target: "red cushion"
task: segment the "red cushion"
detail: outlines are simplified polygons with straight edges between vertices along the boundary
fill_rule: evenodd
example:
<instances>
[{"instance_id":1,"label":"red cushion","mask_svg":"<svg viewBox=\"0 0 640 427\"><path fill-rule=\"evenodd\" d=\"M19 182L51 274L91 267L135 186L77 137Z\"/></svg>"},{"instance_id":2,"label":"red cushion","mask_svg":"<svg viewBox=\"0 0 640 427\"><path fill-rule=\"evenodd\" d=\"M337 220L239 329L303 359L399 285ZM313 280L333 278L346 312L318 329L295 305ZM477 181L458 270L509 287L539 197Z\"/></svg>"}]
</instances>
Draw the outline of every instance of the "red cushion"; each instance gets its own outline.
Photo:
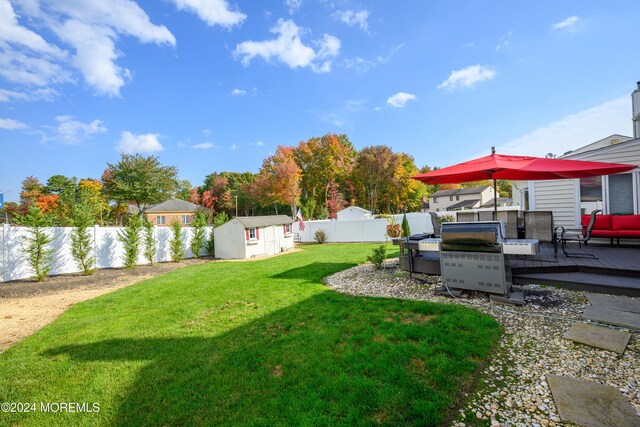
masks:
<instances>
[{"instance_id":1,"label":"red cushion","mask_svg":"<svg viewBox=\"0 0 640 427\"><path fill-rule=\"evenodd\" d=\"M596 215L596 220L594 225L593 230L612 230L611 215ZM581 223L584 228L588 227L591 219L591 215L587 215L583 214L581 219Z\"/></svg>"},{"instance_id":2,"label":"red cushion","mask_svg":"<svg viewBox=\"0 0 640 427\"><path fill-rule=\"evenodd\" d=\"M613 215L611 219L612 223L612 229L615 231L640 230L640 215Z\"/></svg>"},{"instance_id":3,"label":"red cushion","mask_svg":"<svg viewBox=\"0 0 640 427\"><path fill-rule=\"evenodd\" d=\"M591 233L592 238L593 237L616 237L618 236L618 232L610 230L599 230L593 229Z\"/></svg>"},{"instance_id":4,"label":"red cushion","mask_svg":"<svg viewBox=\"0 0 640 427\"><path fill-rule=\"evenodd\" d=\"M621 230L616 232L618 236L619 237L640 237L640 230Z\"/></svg>"}]
</instances>

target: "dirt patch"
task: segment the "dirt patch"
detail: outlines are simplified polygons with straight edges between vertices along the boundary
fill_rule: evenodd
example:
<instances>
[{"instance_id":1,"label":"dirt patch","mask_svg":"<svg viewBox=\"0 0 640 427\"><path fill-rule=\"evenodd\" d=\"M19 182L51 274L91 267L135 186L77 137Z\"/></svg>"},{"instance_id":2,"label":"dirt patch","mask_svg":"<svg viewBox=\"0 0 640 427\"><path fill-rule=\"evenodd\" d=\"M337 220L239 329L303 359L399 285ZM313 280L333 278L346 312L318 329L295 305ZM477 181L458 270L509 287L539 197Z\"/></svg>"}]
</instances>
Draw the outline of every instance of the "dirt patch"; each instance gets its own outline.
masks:
<instances>
[{"instance_id":1,"label":"dirt patch","mask_svg":"<svg viewBox=\"0 0 640 427\"><path fill-rule=\"evenodd\" d=\"M2 333L0 340L0 351L3 351L53 321L71 306L79 302L87 300L146 279L158 276L175 269L191 265L213 262L212 259L203 258L198 260L190 259L184 260L179 263L160 263L153 266L140 266L133 269L109 269L97 270L95 274L90 276L74 275L51 276L45 282L37 282L24 280L6 283L0 283L0 329Z\"/></svg>"}]
</instances>

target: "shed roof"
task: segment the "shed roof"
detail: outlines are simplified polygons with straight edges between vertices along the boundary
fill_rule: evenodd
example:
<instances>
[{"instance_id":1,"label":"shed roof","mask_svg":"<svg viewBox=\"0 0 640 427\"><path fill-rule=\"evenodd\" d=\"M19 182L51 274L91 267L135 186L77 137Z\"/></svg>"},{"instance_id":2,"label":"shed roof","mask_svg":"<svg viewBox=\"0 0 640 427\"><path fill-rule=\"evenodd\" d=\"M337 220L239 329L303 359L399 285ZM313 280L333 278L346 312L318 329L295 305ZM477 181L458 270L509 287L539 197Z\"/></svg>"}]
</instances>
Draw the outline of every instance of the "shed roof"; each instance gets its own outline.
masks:
<instances>
[{"instance_id":1,"label":"shed roof","mask_svg":"<svg viewBox=\"0 0 640 427\"><path fill-rule=\"evenodd\" d=\"M439 190L429 196L432 197L439 197L456 195L460 195L479 194L486 190L488 188L492 188L489 186L477 186L475 187L466 188L462 188L447 190Z\"/></svg>"},{"instance_id":2,"label":"shed roof","mask_svg":"<svg viewBox=\"0 0 640 427\"><path fill-rule=\"evenodd\" d=\"M372 212L368 210L360 207L358 206L349 206L337 212L338 213L349 210L357 210L363 212L361 213L369 214Z\"/></svg>"},{"instance_id":3,"label":"shed roof","mask_svg":"<svg viewBox=\"0 0 640 427\"><path fill-rule=\"evenodd\" d=\"M256 228L274 225L292 224L293 220L289 216L285 215L270 215L268 216L262 216L240 217L235 217L244 227L251 228Z\"/></svg>"}]
</instances>

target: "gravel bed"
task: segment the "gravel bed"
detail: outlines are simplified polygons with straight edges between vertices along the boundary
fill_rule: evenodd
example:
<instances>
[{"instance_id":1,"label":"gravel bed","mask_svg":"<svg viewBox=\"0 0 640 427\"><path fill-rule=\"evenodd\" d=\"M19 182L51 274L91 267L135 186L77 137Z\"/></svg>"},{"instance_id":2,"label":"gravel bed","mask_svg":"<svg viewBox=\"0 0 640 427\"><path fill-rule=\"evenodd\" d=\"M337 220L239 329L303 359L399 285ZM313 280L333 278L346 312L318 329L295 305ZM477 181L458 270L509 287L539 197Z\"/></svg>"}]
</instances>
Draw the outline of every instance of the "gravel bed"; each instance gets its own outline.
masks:
<instances>
[{"instance_id":1,"label":"gravel bed","mask_svg":"<svg viewBox=\"0 0 640 427\"><path fill-rule=\"evenodd\" d=\"M467 299L456 299L435 294L434 289L440 285L440 277L417 274L411 279L408 273L399 269L397 259L387 261L386 270L375 270L371 264L365 264L335 274L325 279L325 284L336 291L355 295L399 298L468 305L494 317L503 325L505 332L497 348L482 370L475 389L468 395L452 422L454 426L488 425L495 426L562 426L545 375L550 374L563 375L614 386L623 393L640 415L640 333L631 331L632 337L623 355L578 344L561 338L571 325L571 321L545 318L540 315L582 320L580 314L587 304L586 293L536 285L514 286L525 293L525 305L520 307L490 304L486 294L472 292Z\"/></svg>"}]
</instances>

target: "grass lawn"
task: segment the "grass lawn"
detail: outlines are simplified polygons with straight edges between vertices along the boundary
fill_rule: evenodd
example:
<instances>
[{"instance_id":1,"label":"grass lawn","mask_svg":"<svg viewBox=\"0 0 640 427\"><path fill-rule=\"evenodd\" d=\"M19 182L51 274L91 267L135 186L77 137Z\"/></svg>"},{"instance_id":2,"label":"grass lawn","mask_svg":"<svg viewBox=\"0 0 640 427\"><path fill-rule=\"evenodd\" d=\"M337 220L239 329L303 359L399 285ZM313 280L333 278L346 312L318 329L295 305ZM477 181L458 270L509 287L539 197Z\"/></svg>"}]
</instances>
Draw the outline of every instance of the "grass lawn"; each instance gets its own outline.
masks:
<instances>
[{"instance_id":1,"label":"grass lawn","mask_svg":"<svg viewBox=\"0 0 640 427\"><path fill-rule=\"evenodd\" d=\"M461 306L389 299L353 297L332 292L320 284L323 277L363 262L376 244L306 246L304 251L255 262L219 262L183 268L74 306L53 323L0 355L0 402L36 402L37 413L0 413L0 425L300 425L441 424L480 364L497 341L501 330L495 319ZM41 413L40 402L98 402L99 413Z\"/></svg>"}]
</instances>

